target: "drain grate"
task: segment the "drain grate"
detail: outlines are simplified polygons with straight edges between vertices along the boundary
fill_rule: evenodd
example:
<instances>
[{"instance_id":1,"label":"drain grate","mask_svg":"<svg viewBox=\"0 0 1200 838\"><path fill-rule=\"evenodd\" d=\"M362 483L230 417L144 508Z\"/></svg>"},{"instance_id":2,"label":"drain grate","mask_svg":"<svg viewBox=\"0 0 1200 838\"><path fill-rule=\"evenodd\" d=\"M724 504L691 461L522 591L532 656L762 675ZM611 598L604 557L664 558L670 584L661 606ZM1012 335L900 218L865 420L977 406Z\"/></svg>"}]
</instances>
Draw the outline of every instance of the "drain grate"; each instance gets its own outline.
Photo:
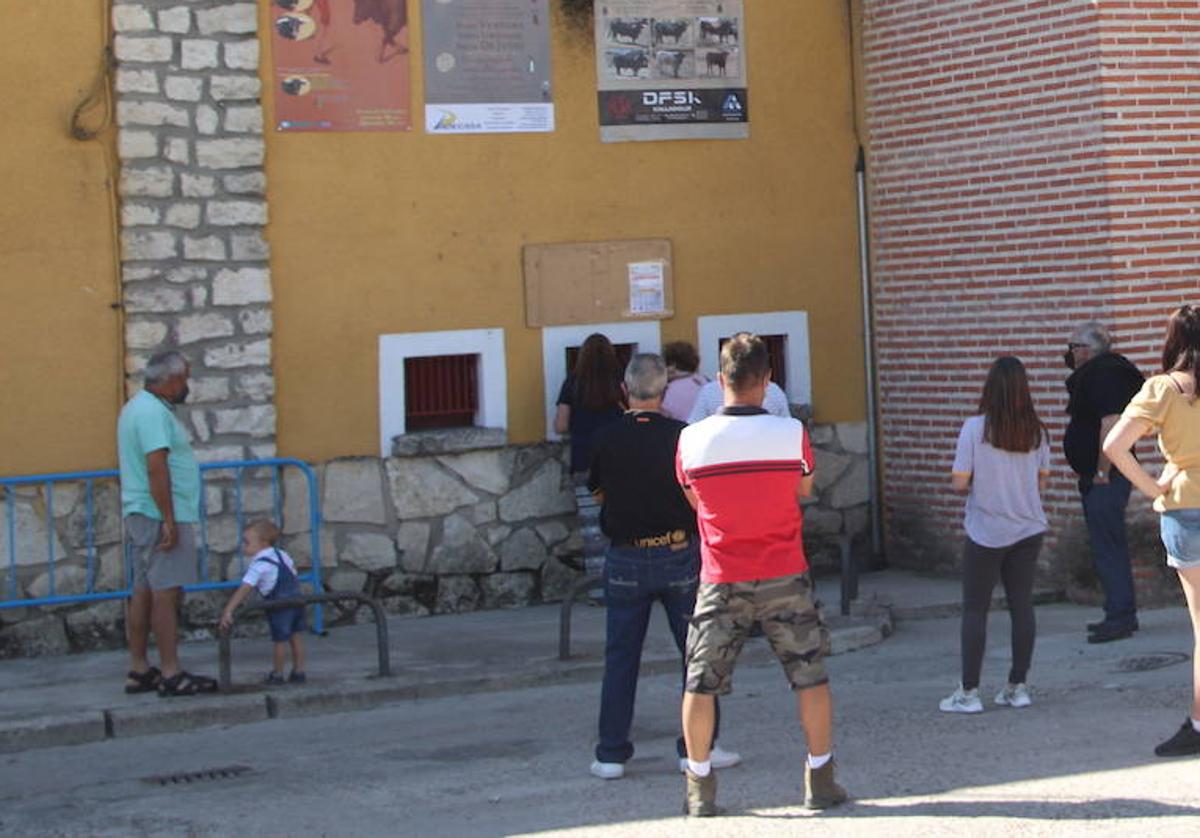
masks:
<instances>
[{"instance_id":1,"label":"drain grate","mask_svg":"<svg viewBox=\"0 0 1200 838\"><path fill-rule=\"evenodd\" d=\"M1170 652L1166 653L1153 653L1123 658L1116 663L1115 671L1122 672L1144 672L1163 668L1185 662L1190 660L1190 656L1184 653Z\"/></svg>"},{"instance_id":2,"label":"drain grate","mask_svg":"<svg viewBox=\"0 0 1200 838\"><path fill-rule=\"evenodd\" d=\"M240 765L230 766L197 771L144 777L141 781L148 784L166 787L237 778L252 771L251 767Z\"/></svg>"}]
</instances>

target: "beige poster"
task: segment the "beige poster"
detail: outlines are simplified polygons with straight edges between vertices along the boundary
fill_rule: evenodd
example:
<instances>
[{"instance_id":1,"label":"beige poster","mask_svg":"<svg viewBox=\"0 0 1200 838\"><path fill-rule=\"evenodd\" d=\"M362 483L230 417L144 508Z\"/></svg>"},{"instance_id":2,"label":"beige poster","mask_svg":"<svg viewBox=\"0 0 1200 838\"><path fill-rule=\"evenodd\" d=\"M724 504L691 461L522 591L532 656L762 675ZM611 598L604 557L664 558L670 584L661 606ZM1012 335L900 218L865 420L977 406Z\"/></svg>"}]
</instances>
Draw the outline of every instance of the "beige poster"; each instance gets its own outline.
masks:
<instances>
[{"instance_id":1,"label":"beige poster","mask_svg":"<svg viewBox=\"0 0 1200 838\"><path fill-rule=\"evenodd\" d=\"M595 0L595 35L601 136L604 141L699 139L741 139L749 135L743 0Z\"/></svg>"},{"instance_id":2,"label":"beige poster","mask_svg":"<svg viewBox=\"0 0 1200 838\"><path fill-rule=\"evenodd\" d=\"M548 0L423 0L426 130L431 134L545 132L554 131L554 107L552 97L550 63L550 10Z\"/></svg>"}]
</instances>

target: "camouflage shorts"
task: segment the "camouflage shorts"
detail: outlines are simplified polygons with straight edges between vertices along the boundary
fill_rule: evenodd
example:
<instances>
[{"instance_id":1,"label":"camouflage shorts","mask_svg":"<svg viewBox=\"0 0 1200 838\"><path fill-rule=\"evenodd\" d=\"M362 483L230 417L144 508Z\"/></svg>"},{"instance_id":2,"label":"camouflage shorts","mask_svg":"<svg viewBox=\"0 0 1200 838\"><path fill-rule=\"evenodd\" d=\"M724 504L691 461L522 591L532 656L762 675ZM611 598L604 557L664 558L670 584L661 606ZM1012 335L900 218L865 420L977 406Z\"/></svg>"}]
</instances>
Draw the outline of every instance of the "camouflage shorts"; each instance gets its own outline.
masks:
<instances>
[{"instance_id":1,"label":"camouflage shorts","mask_svg":"<svg viewBox=\"0 0 1200 838\"><path fill-rule=\"evenodd\" d=\"M803 689L826 683L828 679L823 661L829 647L829 635L813 602L811 581L806 573L772 579L731 583L704 583L700 585L687 639L686 654L686 691L700 694L723 695L731 692L734 664L753 626L758 623L780 663L793 689Z\"/></svg>"}]
</instances>

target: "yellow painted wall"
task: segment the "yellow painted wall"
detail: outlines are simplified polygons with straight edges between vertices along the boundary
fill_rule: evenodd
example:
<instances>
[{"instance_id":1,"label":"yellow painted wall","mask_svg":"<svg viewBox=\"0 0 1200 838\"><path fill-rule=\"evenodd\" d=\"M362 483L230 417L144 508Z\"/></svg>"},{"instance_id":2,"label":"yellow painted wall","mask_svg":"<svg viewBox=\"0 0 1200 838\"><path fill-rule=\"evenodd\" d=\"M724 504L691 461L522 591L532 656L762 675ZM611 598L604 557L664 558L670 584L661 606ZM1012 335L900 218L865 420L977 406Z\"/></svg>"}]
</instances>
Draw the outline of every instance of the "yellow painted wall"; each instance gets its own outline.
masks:
<instances>
[{"instance_id":1,"label":"yellow painted wall","mask_svg":"<svg viewBox=\"0 0 1200 838\"><path fill-rule=\"evenodd\" d=\"M91 86L98 68L104 30L102 3L73 1L68 15L59 3L26 3L7 16L0 32L0 75L4 80L4 151L0 161L0 348L0 475L115 466L115 424L123 381L118 316L109 306L116 298L116 274L105 162L112 138L83 143L68 136L68 117L83 92Z\"/></svg>"},{"instance_id":2,"label":"yellow painted wall","mask_svg":"<svg viewBox=\"0 0 1200 838\"><path fill-rule=\"evenodd\" d=\"M550 135L428 136L422 130L420 0L411 0L415 129L410 133L268 134L267 162L270 199L279 447L281 453L316 460L378 453L377 342L379 334L503 326L508 349L510 438L515 442L537 440L543 432L540 331L525 327L520 249L524 243L656 237L673 239L677 316L662 323L663 340L695 339L698 315L805 308L810 316L814 403L819 421L861 421L864 408L854 168L856 154L847 13L844 3L750 2L747 14L751 140L603 144L599 141L593 51L589 35L557 24L552 55L558 130ZM269 38L263 37L267 122L272 125ZM652 184L663 186L659 197L646 197Z\"/></svg>"}]
</instances>

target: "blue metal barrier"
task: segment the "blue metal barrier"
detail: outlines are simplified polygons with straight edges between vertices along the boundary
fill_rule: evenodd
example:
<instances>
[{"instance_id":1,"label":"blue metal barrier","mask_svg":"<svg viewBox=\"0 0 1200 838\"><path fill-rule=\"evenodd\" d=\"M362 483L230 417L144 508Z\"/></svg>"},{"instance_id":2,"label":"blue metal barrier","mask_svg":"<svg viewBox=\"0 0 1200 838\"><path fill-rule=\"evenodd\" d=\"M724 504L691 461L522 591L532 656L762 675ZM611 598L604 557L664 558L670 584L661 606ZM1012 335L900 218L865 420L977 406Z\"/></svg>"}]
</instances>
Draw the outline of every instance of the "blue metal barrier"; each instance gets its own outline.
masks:
<instances>
[{"instance_id":1,"label":"blue metal barrier","mask_svg":"<svg viewBox=\"0 0 1200 838\"><path fill-rule=\"evenodd\" d=\"M123 589L110 591L96 591L98 554L95 513L97 482L109 482L116 491L117 469L0 478L0 488L4 495L3 537L0 544L7 547L8 583L0 594L0 609L92 602L127 598L132 594L132 570L128 549L124 550L122 568ZM243 501L244 482L247 472L269 468L272 494L271 518L282 527L283 502L279 475L284 467L298 468L306 478L312 559L311 569L299 576L300 581L310 583L315 592L322 593L320 543L320 509L316 477L311 467L303 461L289 458L269 458L256 460L205 463L200 466L202 480L214 472L233 471L234 514L239 538L246 522ZM81 482L83 486L85 526L83 549L86 560L86 584L84 593L57 595L58 535L54 510L55 487ZM45 562L40 556L35 565L46 568L48 575L47 596L22 599L17 567L17 536L18 488L40 488L45 507L44 523L46 532ZM207 495L202 484L198 548L200 583L184 587L185 591L194 592L236 588L240 583L240 578L229 581L212 581L209 571ZM324 631L322 606L315 605L313 630L319 634ZM241 569L245 568L245 559L235 545Z\"/></svg>"}]
</instances>

